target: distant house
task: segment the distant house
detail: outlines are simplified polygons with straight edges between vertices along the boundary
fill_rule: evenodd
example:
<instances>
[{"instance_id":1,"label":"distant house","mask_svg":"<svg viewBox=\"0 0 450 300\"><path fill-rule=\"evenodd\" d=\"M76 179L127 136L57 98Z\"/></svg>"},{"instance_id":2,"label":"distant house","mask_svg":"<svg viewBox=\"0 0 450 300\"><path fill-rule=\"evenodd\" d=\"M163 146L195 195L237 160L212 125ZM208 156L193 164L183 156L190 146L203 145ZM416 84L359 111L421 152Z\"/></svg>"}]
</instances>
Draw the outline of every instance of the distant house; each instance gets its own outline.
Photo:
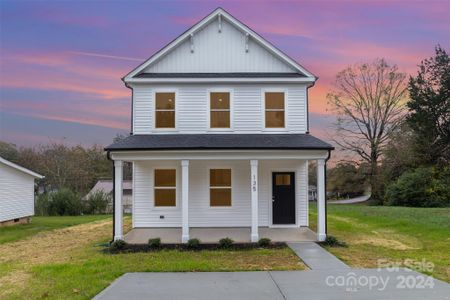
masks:
<instances>
[{"instance_id":1,"label":"distant house","mask_svg":"<svg viewBox=\"0 0 450 300\"><path fill-rule=\"evenodd\" d=\"M317 199L317 187L314 185L309 185L308 188L308 200L311 201L316 201Z\"/></svg>"},{"instance_id":2,"label":"distant house","mask_svg":"<svg viewBox=\"0 0 450 300\"><path fill-rule=\"evenodd\" d=\"M132 181L123 180L123 211L126 213L131 213L132 207ZM105 193L112 195L113 191L113 184L112 180L99 180L95 185L83 199L88 199L91 195L99 191L103 191ZM108 205L107 212L112 212L112 196L111 201Z\"/></svg>"},{"instance_id":3,"label":"distant house","mask_svg":"<svg viewBox=\"0 0 450 300\"><path fill-rule=\"evenodd\" d=\"M29 223L34 213L34 179L36 178L41 179L43 176L0 157L0 226L18 223Z\"/></svg>"}]
</instances>

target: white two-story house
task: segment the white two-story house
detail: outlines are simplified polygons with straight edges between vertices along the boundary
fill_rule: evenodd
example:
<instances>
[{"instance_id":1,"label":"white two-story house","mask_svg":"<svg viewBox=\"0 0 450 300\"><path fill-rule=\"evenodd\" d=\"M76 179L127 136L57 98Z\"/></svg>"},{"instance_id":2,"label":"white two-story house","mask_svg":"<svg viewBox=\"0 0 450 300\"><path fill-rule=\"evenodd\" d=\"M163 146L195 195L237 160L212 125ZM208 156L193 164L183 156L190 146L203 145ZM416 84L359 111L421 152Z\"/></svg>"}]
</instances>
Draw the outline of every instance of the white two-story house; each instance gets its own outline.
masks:
<instances>
[{"instance_id":1,"label":"white two-story house","mask_svg":"<svg viewBox=\"0 0 450 300\"><path fill-rule=\"evenodd\" d=\"M254 242L263 236L276 240L324 240L326 236L325 164L333 147L309 134L308 122L308 89L313 86L317 78L310 72L221 8L218 8L148 59L123 78L124 83L132 92L132 134L125 139L106 148L109 157L114 163L115 200L114 227L114 240L122 239L134 243L146 243L149 237L161 237L163 242L185 242L191 238L198 238L203 242L212 242L227 236L239 242ZM122 216L122 183L123 162L133 162L133 180L132 229L124 238ZM308 229L308 161L317 161L317 176L318 214L317 235Z\"/></svg>"}]
</instances>

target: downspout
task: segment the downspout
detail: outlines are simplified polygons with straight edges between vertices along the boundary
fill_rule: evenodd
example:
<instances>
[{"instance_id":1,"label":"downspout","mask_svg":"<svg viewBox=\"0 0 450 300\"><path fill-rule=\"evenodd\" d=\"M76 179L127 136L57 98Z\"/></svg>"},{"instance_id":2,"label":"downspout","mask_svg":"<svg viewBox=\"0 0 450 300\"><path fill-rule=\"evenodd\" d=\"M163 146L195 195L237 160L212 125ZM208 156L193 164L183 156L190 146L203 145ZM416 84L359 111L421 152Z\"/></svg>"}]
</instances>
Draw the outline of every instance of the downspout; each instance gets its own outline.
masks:
<instances>
[{"instance_id":1,"label":"downspout","mask_svg":"<svg viewBox=\"0 0 450 300\"><path fill-rule=\"evenodd\" d=\"M306 109L307 125L306 134L309 134L310 123L309 108L309 94L308 90L315 85L315 82L313 82L313 83L307 86L306 99ZM316 80L318 79L316 76Z\"/></svg>"},{"instance_id":2,"label":"downspout","mask_svg":"<svg viewBox=\"0 0 450 300\"><path fill-rule=\"evenodd\" d=\"M132 91L131 102L131 122L130 135L133 135L133 130L134 110L134 89L127 84L129 83L124 82L125 86L131 90Z\"/></svg>"}]
</instances>

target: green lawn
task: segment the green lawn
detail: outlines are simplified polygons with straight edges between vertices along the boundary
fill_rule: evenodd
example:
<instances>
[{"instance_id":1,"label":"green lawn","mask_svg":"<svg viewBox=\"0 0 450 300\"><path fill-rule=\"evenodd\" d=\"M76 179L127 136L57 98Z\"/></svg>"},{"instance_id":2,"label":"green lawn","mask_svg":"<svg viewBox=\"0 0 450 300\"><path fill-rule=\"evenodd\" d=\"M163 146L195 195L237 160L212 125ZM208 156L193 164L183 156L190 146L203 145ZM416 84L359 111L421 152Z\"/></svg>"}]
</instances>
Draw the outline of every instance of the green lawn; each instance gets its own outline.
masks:
<instances>
[{"instance_id":1,"label":"green lawn","mask_svg":"<svg viewBox=\"0 0 450 300\"><path fill-rule=\"evenodd\" d=\"M350 247L346 248L333 247L328 250L350 265L356 267L377 267L379 259L385 259L393 263L408 263L408 259L421 262L425 261L434 263L434 271L425 273L450 283L450 208L422 208L388 207L357 205L328 204L328 233L347 243ZM315 228L316 220L316 214L315 205L311 205L311 225Z\"/></svg>"},{"instance_id":2,"label":"green lawn","mask_svg":"<svg viewBox=\"0 0 450 300\"><path fill-rule=\"evenodd\" d=\"M29 224L22 224L11 226L0 227L0 244L8 242L16 241L36 234L40 232L71 226L94 221L109 218L112 216L108 215L86 215L84 216L73 216L51 217L46 217L38 216L32 217L32 222Z\"/></svg>"},{"instance_id":3,"label":"green lawn","mask_svg":"<svg viewBox=\"0 0 450 300\"><path fill-rule=\"evenodd\" d=\"M107 219L46 232L42 234L0 245L0 299L90 299L106 287L117 278L127 272L172 271L176 272L193 271L228 271L273 270L301 270L306 267L289 248L277 249L255 249L234 251L230 250L212 251L188 251L166 250L158 252L148 253L108 254L101 251L111 237L111 220ZM125 220L126 228L130 227L130 219L128 216Z\"/></svg>"}]
</instances>

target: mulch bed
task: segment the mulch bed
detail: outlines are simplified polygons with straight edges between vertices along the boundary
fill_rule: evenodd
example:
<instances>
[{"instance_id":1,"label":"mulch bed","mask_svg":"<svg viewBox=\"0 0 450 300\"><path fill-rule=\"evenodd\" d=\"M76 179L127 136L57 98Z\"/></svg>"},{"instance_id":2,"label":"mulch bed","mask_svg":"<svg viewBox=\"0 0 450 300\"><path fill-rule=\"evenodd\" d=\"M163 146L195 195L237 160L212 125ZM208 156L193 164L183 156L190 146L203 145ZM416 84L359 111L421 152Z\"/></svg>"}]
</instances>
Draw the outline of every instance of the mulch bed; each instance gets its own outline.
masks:
<instances>
[{"instance_id":1,"label":"mulch bed","mask_svg":"<svg viewBox=\"0 0 450 300\"><path fill-rule=\"evenodd\" d=\"M162 244L158 247L152 247L147 244L128 244L124 245L122 249L112 249L111 247L107 247L103 249L104 252L113 254L124 253L149 252L155 252L163 250L195 251L208 250L231 250L229 251L238 250L263 249L279 249L286 248L287 244L283 242L272 242L271 244L263 247L260 246L256 243L234 243L229 247L225 248L216 243L203 243L194 248L190 247L186 244Z\"/></svg>"}]
</instances>

